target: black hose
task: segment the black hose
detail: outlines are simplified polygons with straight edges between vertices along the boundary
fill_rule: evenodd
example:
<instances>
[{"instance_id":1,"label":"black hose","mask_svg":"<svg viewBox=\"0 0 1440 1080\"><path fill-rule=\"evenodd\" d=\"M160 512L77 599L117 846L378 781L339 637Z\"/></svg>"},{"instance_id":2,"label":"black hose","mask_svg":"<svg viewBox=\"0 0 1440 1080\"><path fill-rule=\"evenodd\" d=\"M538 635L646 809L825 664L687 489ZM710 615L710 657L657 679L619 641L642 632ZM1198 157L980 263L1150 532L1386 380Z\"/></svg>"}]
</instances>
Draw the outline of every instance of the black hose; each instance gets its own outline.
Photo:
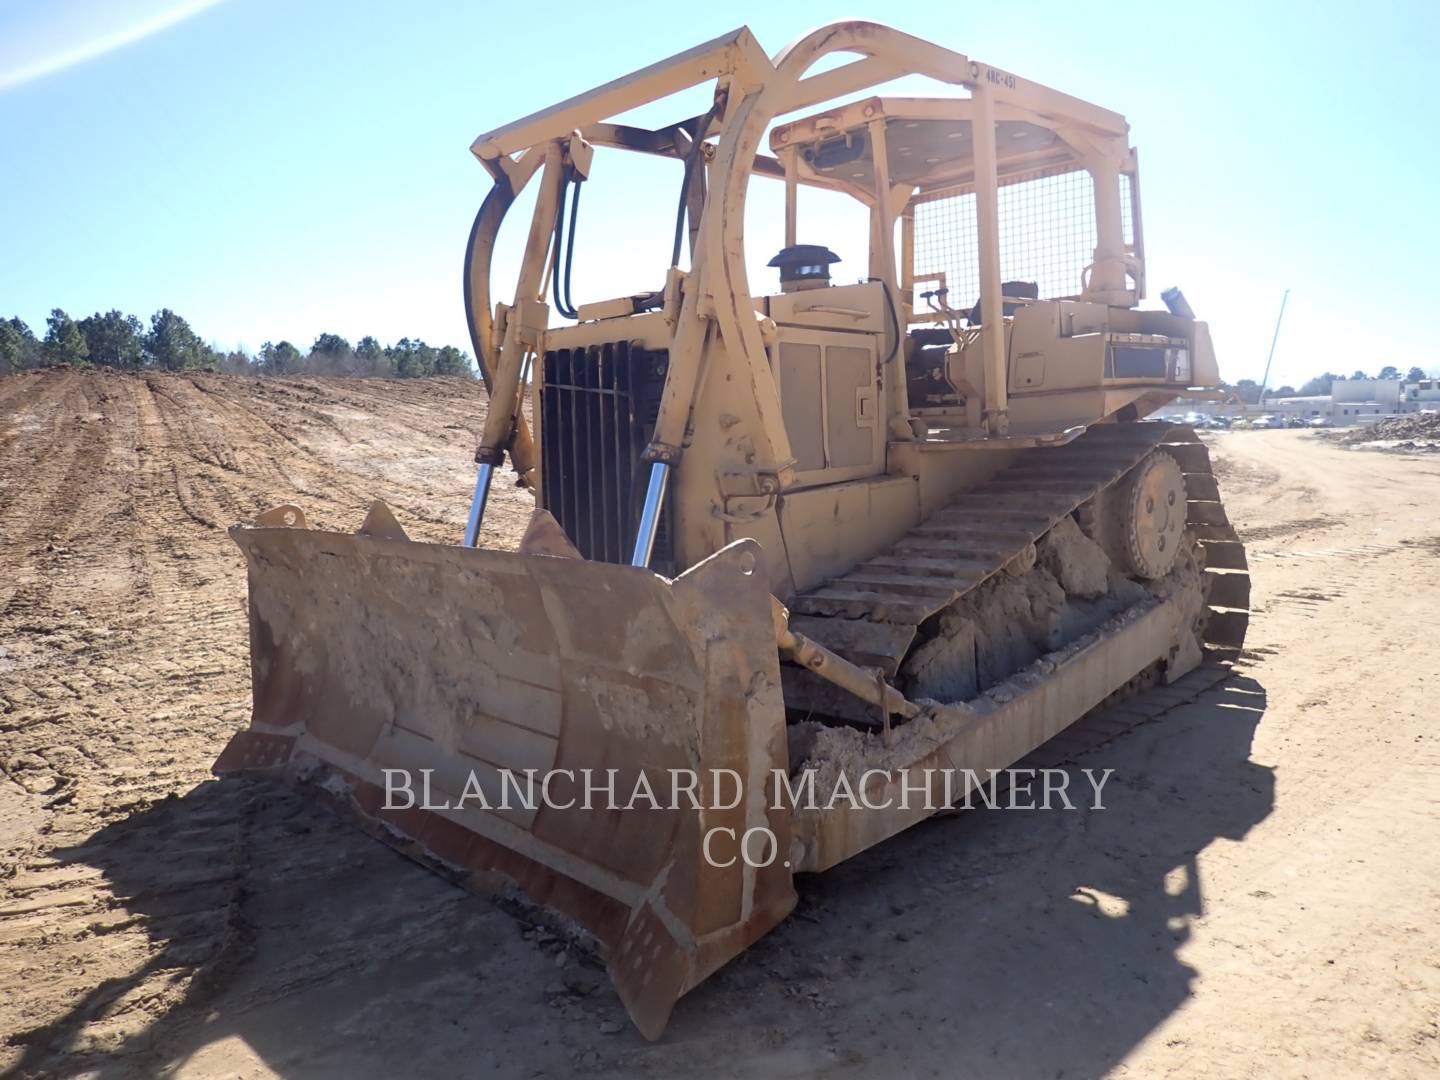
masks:
<instances>
[{"instance_id":1,"label":"black hose","mask_svg":"<svg viewBox=\"0 0 1440 1080\"><path fill-rule=\"evenodd\" d=\"M485 197L475 219L467 241L462 286L467 325L477 366L487 390L491 388L491 374L487 361L491 324L489 282L490 261L494 241L500 225L516 196L508 180L497 180ZM474 295L477 258L483 261L482 295ZM477 251L477 245L483 241L486 245L483 253Z\"/></svg>"},{"instance_id":2,"label":"black hose","mask_svg":"<svg viewBox=\"0 0 1440 1080\"><path fill-rule=\"evenodd\" d=\"M569 312L565 317L578 320L578 306L574 303L571 291L571 273L573 266L576 230L578 223L578 205L583 184L578 176L572 180L573 186L570 211L570 222L565 251L565 260L563 284L564 288L565 304Z\"/></svg>"},{"instance_id":3,"label":"black hose","mask_svg":"<svg viewBox=\"0 0 1440 1080\"><path fill-rule=\"evenodd\" d=\"M670 267L678 267L687 213L688 196L695 168L703 153L704 142L718 107L716 104L704 116L693 134L691 147L686 159L676 218Z\"/></svg>"},{"instance_id":4,"label":"black hose","mask_svg":"<svg viewBox=\"0 0 1440 1080\"><path fill-rule=\"evenodd\" d=\"M900 350L902 342L901 330L896 310L888 283L885 279L871 277L868 281L881 283L885 299L893 336L893 345L884 363L888 363L895 359Z\"/></svg>"},{"instance_id":5,"label":"black hose","mask_svg":"<svg viewBox=\"0 0 1440 1080\"><path fill-rule=\"evenodd\" d=\"M563 180L557 203L556 217L553 230L554 269L552 273L551 285L556 308L562 316L567 318L562 290L560 269L563 257L565 210L566 180Z\"/></svg>"},{"instance_id":6,"label":"black hose","mask_svg":"<svg viewBox=\"0 0 1440 1080\"><path fill-rule=\"evenodd\" d=\"M573 255L580 186L580 179L572 177L566 181L572 185L570 227L567 235L565 228L565 194L563 186L558 199L554 234L555 259L552 275L552 289L557 310L562 317L573 320L579 319L570 297L570 268L573 264Z\"/></svg>"}]
</instances>

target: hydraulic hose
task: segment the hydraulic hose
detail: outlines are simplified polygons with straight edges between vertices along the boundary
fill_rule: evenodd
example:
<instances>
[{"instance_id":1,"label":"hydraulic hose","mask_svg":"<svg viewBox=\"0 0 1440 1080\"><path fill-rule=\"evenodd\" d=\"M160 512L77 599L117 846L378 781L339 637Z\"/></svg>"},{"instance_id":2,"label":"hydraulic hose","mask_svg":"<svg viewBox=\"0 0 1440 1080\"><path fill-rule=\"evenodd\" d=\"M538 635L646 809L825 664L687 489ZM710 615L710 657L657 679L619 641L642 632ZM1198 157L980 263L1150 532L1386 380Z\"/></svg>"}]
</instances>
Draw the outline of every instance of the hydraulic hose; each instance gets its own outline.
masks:
<instances>
[{"instance_id":1,"label":"hydraulic hose","mask_svg":"<svg viewBox=\"0 0 1440 1080\"><path fill-rule=\"evenodd\" d=\"M871 282L881 283L893 336L892 348L883 363L888 363L896 358L901 348L902 342L902 333L896 309L888 282L881 278L874 277L867 279Z\"/></svg>"},{"instance_id":2,"label":"hydraulic hose","mask_svg":"<svg viewBox=\"0 0 1440 1080\"><path fill-rule=\"evenodd\" d=\"M686 157L684 173L679 198L670 264L671 268L678 267L687 213L688 196L695 168L703 155L703 147L705 139L718 108L718 104L712 106L702 119L693 134L692 145Z\"/></svg>"},{"instance_id":3,"label":"hydraulic hose","mask_svg":"<svg viewBox=\"0 0 1440 1080\"><path fill-rule=\"evenodd\" d=\"M567 234L564 191L557 202L555 229L555 270L552 277L554 298L557 311L564 318L578 321L578 315L571 296L570 285L581 182L577 176L571 176L567 182L572 185L569 227Z\"/></svg>"}]
</instances>

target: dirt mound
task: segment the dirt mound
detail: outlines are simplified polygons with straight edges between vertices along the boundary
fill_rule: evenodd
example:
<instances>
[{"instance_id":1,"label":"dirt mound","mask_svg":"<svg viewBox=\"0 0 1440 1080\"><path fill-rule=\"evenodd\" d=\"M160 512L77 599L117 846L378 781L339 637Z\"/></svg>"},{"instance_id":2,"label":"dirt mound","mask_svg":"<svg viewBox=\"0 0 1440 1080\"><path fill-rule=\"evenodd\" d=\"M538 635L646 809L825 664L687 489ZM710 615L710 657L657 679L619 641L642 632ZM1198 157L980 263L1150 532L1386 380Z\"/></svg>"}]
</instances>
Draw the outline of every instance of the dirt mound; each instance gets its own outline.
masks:
<instances>
[{"instance_id":1,"label":"dirt mound","mask_svg":"<svg viewBox=\"0 0 1440 1080\"><path fill-rule=\"evenodd\" d=\"M1341 443L1349 445L1382 441L1425 440L1440 440L1440 413L1422 413L1387 418L1372 424L1347 431L1338 439Z\"/></svg>"}]
</instances>

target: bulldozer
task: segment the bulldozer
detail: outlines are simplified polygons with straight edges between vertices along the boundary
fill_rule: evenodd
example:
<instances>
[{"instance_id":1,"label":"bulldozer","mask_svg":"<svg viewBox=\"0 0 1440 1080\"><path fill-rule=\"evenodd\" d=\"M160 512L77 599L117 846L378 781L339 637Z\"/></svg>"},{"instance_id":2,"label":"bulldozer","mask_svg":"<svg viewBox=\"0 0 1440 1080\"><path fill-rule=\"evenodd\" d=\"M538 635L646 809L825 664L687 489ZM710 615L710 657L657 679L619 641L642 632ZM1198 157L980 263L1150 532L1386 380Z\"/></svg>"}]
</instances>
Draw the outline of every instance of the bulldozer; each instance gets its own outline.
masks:
<instances>
[{"instance_id":1,"label":"bulldozer","mask_svg":"<svg viewBox=\"0 0 1440 1080\"><path fill-rule=\"evenodd\" d=\"M247 558L254 717L217 759L215 772L278 773L344 807L379 837L486 894L513 890L592 942L638 1030L659 1038L679 998L786 918L797 903L796 875L823 871L941 810L1116 696L1238 656L1250 599L1245 553L1226 517L1205 446L1187 426L1144 418L1175 398L1221 385L1209 332L1176 289L1148 309L1137 156L1124 116L877 23L844 21L811 32L770 57L745 27L479 136L469 148L492 182L466 244L462 295L488 400L467 523L454 544L413 542L383 502L373 503L356 534L308 529L302 508L282 505L230 533ZM569 292L582 195L617 153L671 160L674 249L645 292L576 302ZM484 546L486 499L507 458L537 507L517 551ZM822 214L805 219L817 191L852 199L868 218L868 264L843 281ZM744 231L750 181L783 187L784 206L765 288L752 287ZM492 272L502 222L530 185L535 196L513 289L497 298ZM636 110L688 93L691 113L658 128L626 121ZM906 77L936 85L936 97L877 96L871 91Z\"/></svg>"}]
</instances>

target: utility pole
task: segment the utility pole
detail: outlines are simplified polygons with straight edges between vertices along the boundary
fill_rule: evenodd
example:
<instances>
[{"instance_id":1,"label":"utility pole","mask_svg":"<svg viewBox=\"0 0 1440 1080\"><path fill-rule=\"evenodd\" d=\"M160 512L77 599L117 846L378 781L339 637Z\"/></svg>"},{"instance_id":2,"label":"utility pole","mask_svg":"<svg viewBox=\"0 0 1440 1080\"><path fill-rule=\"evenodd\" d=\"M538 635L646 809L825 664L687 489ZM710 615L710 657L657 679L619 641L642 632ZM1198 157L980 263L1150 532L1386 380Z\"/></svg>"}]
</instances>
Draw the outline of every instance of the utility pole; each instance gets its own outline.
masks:
<instances>
[{"instance_id":1,"label":"utility pole","mask_svg":"<svg viewBox=\"0 0 1440 1080\"><path fill-rule=\"evenodd\" d=\"M1283 317L1286 304L1290 290L1288 287L1284 293L1280 307L1264 374L1262 381L1259 398L1259 407L1262 414L1266 390L1268 385L1268 377Z\"/></svg>"}]
</instances>

